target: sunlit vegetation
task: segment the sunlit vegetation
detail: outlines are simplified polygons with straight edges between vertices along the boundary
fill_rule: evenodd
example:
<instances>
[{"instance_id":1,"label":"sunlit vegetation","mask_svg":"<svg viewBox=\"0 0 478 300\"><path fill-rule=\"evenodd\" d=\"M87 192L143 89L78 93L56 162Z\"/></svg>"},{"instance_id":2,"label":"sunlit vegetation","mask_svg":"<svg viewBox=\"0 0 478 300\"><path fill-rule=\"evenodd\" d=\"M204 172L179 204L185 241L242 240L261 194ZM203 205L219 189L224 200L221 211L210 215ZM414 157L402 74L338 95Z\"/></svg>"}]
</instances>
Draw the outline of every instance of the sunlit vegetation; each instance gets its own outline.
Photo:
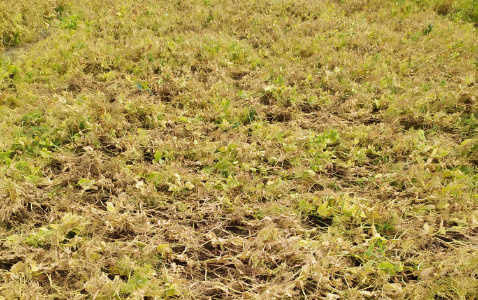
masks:
<instances>
[{"instance_id":1,"label":"sunlit vegetation","mask_svg":"<svg viewBox=\"0 0 478 300\"><path fill-rule=\"evenodd\" d=\"M478 293L478 132L478 40L477 36L478 2L470 0L451 1L365 0L341 1L280 0L262 1L178 0L172 1L8 0L0 2L0 271L0 299L474 299Z\"/></svg>"}]
</instances>

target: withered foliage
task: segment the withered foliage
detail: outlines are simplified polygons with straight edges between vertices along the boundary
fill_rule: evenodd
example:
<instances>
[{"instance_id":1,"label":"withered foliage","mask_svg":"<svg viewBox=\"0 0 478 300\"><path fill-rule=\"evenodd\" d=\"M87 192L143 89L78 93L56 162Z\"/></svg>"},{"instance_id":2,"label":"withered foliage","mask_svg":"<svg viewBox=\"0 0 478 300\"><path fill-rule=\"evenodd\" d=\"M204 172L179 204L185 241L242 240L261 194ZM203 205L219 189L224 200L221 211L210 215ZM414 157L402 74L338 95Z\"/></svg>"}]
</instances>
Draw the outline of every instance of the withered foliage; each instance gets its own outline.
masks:
<instances>
[{"instance_id":1,"label":"withered foliage","mask_svg":"<svg viewBox=\"0 0 478 300\"><path fill-rule=\"evenodd\" d=\"M375 0L331 1L221 1L217 0L113 1L86 0L22 1L5 0L0 3L0 124L0 299L473 299L478 293L477 99L478 39L473 23L473 11L465 10L465 1L382 1Z\"/></svg>"}]
</instances>

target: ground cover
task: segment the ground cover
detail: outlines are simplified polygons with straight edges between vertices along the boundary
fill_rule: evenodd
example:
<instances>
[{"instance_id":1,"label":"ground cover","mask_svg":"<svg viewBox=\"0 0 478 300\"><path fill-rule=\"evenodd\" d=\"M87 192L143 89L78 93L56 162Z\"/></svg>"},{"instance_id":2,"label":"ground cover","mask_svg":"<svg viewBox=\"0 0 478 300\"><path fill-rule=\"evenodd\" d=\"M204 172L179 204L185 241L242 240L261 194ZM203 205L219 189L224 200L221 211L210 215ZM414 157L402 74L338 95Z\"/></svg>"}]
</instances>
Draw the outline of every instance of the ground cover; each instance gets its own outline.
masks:
<instances>
[{"instance_id":1,"label":"ground cover","mask_svg":"<svg viewBox=\"0 0 478 300\"><path fill-rule=\"evenodd\" d=\"M473 1L201 1L106 1L88 0L28 1L21 4L3 0L0 21L0 235L0 299L436 299L475 299L478 292L477 112L478 41L475 26L478 14Z\"/></svg>"}]
</instances>

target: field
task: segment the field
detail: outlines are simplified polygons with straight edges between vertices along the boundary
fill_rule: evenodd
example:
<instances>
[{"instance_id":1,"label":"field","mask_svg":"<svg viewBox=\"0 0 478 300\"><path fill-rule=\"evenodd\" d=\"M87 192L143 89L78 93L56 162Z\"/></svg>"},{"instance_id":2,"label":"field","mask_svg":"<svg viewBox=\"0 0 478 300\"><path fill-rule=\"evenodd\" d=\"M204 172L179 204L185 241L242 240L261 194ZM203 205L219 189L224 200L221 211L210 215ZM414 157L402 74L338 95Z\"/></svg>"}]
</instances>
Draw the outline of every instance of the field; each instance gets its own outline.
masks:
<instances>
[{"instance_id":1,"label":"field","mask_svg":"<svg viewBox=\"0 0 478 300\"><path fill-rule=\"evenodd\" d=\"M246 0L242 1L208 0L117 1L111 0L5 0L0 2L0 299L464 299L478 299L478 68L478 1L338 0Z\"/></svg>"}]
</instances>

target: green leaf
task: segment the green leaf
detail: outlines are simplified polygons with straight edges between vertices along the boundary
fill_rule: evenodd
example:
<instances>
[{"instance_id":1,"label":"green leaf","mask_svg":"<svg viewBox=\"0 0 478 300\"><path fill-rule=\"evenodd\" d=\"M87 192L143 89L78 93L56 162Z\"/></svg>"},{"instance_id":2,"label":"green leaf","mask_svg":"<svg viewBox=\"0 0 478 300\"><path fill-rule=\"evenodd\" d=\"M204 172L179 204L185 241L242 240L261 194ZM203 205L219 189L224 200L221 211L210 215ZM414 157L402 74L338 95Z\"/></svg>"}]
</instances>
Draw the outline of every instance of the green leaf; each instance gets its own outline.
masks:
<instances>
[{"instance_id":1,"label":"green leaf","mask_svg":"<svg viewBox=\"0 0 478 300\"><path fill-rule=\"evenodd\" d=\"M83 178L79 180L78 183L81 187L82 186L87 185L91 183L91 180L84 178Z\"/></svg>"},{"instance_id":2,"label":"green leaf","mask_svg":"<svg viewBox=\"0 0 478 300\"><path fill-rule=\"evenodd\" d=\"M392 263L388 262L384 261L386 262L381 262L379 265L379 270L383 272L384 273L391 275L395 274L395 267Z\"/></svg>"},{"instance_id":3,"label":"green leaf","mask_svg":"<svg viewBox=\"0 0 478 300\"><path fill-rule=\"evenodd\" d=\"M418 132L417 132L420 139L420 140L425 141L426 141L426 139L425 134L423 130L418 130Z\"/></svg>"},{"instance_id":4,"label":"green leaf","mask_svg":"<svg viewBox=\"0 0 478 300\"><path fill-rule=\"evenodd\" d=\"M95 185L96 181L95 180L91 180L84 178L83 178L78 181L78 186L79 184L82 188L86 190L91 189L97 190L98 188L99 187Z\"/></svg>"},{"instance_id":5,"label":"green leaf","mask_svg":"<svg viewBox=\"0 0 478 300\"><path fill-rule=\"evenodd\" d=\"M154 161L157 163L159 163L162 158L162 153L158 150L157 150L154 155Z\"/></svg>"}]
</instances>

